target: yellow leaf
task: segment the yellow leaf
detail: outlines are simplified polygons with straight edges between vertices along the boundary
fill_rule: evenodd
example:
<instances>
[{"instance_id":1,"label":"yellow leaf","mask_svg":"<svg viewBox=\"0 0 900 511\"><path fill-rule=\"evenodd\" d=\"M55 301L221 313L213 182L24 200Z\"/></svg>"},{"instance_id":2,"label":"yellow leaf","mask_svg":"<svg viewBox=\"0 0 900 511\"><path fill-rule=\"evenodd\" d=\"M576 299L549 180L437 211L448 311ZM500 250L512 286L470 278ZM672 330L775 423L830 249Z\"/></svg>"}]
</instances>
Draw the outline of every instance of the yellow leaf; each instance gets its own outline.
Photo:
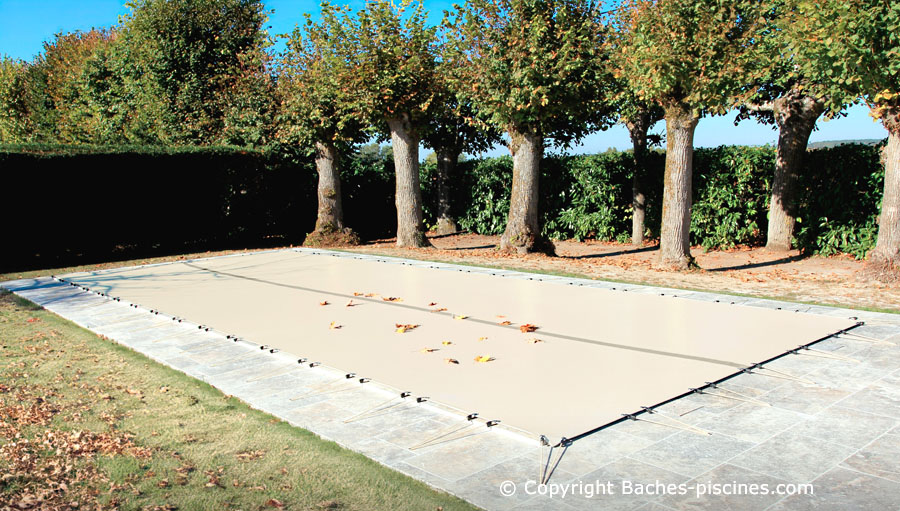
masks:
<instances>
[{"instance_id":1,"label":"yellow leaf","mask_svg":"<svg viewBox=\"0 0 900 511\"><path fill-rule=\"evenodd\" d=\"M455 314L454 319L459 320L463 320L468 318L468 316L464 315L456 315Z\"/></svg>"},{"instance_id":2,"label":"yellow leaf","mask_svg":"<svg viewBox=\"0 0 900 511\"><path fill-rule=\"evenodd\" d=\"M436 348L430 348L426 347L421 350L420 349L421 353L430 353L434 352L439 350Z\"/></svg>"},{"instance_id":3,"label":"yellow leaf","mask_svg":"<svg viewBox=\"0 0 900 511\"><path fill-rule=\"evenodd\" d=\"M442 345L447 346L454 344L450 341L444 341L443 340Z\"/></svg>"},{"instance_id":4,"label":"yellow leaf","mask_svg":"<svg viewBox=\"0 0 900 511\"><path fill-rule=\"evenodd\" d=\"M479 337L478 339L479 343L480 341L484 341L488 339L488 337Z\"/></svg>"},{"instance_id":5,"label":"yellow leaf","mask_svg":"<svg viewBox=\"0 0 900 511\"><path fill-rule=\"evenodd\" d=\"M494 361L495 359L489 355L480 355L482 356L478 356L474 359L476 362L483 363Z\"/></svg>"},{"instance_id":6,"label":"yellow leaf","mask_svg":"<svg viewBox=\"0 0 900 511\"><path fill-rule=\"evenodd\" d=\"M343 327L335 322L331 322L329 329L341 329L339 328Z\"/></svg>"}]
</instances>

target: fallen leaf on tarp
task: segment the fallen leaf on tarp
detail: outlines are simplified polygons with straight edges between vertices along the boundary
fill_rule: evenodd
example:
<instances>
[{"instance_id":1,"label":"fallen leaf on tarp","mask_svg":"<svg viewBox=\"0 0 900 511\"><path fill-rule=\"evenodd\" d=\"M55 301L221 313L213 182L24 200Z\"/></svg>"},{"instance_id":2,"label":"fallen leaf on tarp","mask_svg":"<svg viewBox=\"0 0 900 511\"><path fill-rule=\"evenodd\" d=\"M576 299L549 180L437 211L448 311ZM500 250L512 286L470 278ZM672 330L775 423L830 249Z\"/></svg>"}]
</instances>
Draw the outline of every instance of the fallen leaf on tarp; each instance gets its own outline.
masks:
<instances>
[{"instance_id":1,"label":"fallen leaf on tarp","mask_svg":"<svg viewBox=\"0 0 900 511\"><path fill-rule=\"evenodd\" d=\"M463 320L468 318L468 316L466 315L456 315L455 314L454 319L459 320Z\"/></svg>"},{"instance_id":2,"label":"fallen leaf on tarp","mask_svg":"<svg viewBox=\"0 0 900 511\"><path fill-rule=\"evenodd\" d=\"M500 322L499 321L498 325L505 326L511 325L511 322L507 320L505 320Z\"/></svg>"},{"instance_id":3,"label":"fallen leaf on tarp","mask_svg":"<svg viewBox=\"0 0 900 511\"><path fill-rule=\"evenodd\" d=\"M440 350L436 348L427 348L427 347L420 350L423 353L430 353Z\"/></svg>"},{"instance_id":4,"label":"fallen leaf on tarp","mask_svg":"<svg viewBox=\"0 0 900 511\"><path fill-rule=\"evenodd\" d=\"M329 302L327 301L323 301L319 302L320 307L321 306L324 306L329 305Z\"/></svg>"},{"instance_id":5,"label":"fallen leaf on tarp","mask_svg":"<svg viewBox=\"0 0 900 511\"><path fill-rule=\"evenodd\" d=\"M354 303L352 299L350 300L349 300L345 306L348 307L352 307L357 305L359 304Z\"/></svg>"},{"instance_id":6,"label":"fallen leaf on tarp","mask_svg":"<svg viewBox=\"0 0 900 511\"><path fill-rule=\"evenodd\" d=\"M397 297L382 297L382 300L388 302L402 302L402 299Z\"/></svg>"},{"instance_id":7,"label":"fallen leaf on tarp","mask_svg":"<svg viewBox=\"0 0 900 511\"><path fill-rule=\"evenodd\" d=\"M530 338L526 340L528 341L527 342L534 344L543 342L543 340L536 338Z\"/></svg>"},{"instance_id":8,"label":"fallen leaf on tarp","mask_svg":"<svg viewBox=\"0 0 900 511\"><path fill-rule=\"evenodd\" d=\"M488 337L484 336L483 337L479 337L478 340L479 342L484 341L488 339Z\"/></svg>"},{"instance_id":9,"label":"fallen leaf on tarp","mask_svg":"<svg viewBox=\"0 0 900 511\"><path fill-rule=\"evenodd\" d=\"M267 501L266 504L267 507L279 508L283 508L284 504L280 501L276 499L272 498Z\"/></svg>"},{"instance_id":10,"label":"fallen leaf on tarp","mask_svg":"<svg viewBox=\"0 0 900 511\"><path fill-rule=\"evenodd\" d=\"M442 312L448 310L445 308L435 308L437 309L433 309L429 312Z\"/></svg>"},{"instance_id":11,"label":"fallen leaf on tarp","mask_svg":"<svg viewBox=\"0 0 900 511\"><path fill-rule=\"evenodd\" d=\"M362 296L365 294L358 292L354 292L353 295L356 296Z\"/></svg>"},{"instance_id":12,"label":"fallen leaf on tarp","mask_svg":"<svg viewBox=\"0 0 900 511\"><path fill-rule=\"evenodd\" d=\"M448 346L454 344L450 341L444 341L443 340L442 345Z\"/></svg>"},{"instance_id":13,"label":"fallen leaf on tarp","mask_svg":"<svg viewBox=\"0 0 900 511\"><path fill-rule=\"evenodd\" d=\"M418 327L420 325L414 324L395 324L397 334L398 333L404 333L410 330L412 330Z\"/></svg>"},{"instance_id":14,"label":"fallen leaf on tarp","mask_svg":"<svg viewBox=\"0 0 900 511\"><path fill-rule=\"evenodd\" d=\"M496 318L504 318L507 316L503 315L496 315Z\"/></svg>"},{"instance_id":15,"label":"fallen leaf on tarp","mask_svg":"<svg viewBox=\"0 0 900 511\"><path fill-rule=\"evenodd\" d=\"M458 365L459 363L459 361L455 359L451 358L448 358L444 359L444 361L449 364L454 364Z\"/></svg>"},{"instance_id":16,"label":"fallen leaf on tarp","mask_svg":"<svg viewBox=\"0 0 900 511\"><path fill-rule=\"evenodd\" d=\"M520 326L520 331L523 333L528 333L536 331L538 328L537 326L530 324L524 324Z\"/></svg>"},{"instance_id":17,"label":"fallen leaf on tarp","mask_svg":"<svg viewBox=\"0 0 900 511\"><path fill-rule=\"evenodd\" d=\"M482 356L478 356L474 359L476 362L483 363L494 361L496 359L488 355L480 355Z\"/></svg>"},{"instance_id":18,"label":"fallen leaf on tarp","mask_svg":"<svg viewBox=\"0 0 900 511\"><path fill-rule=\"evenodd\" d=\"M427 305L430 307L432 307L438 305L438 303L436 302L431 302Z\"/></svg>"},{"instance_id":19,"label":"fallen leaf on tarp","mask_svg":"<svg viewBox=\"0 0 900 511\"><path fill-rule=\"evenodd\" d=\"M340 325L335 322L331 322L330 326L328 327L331 329L338 329L342 328L342 325Z\"/></svg>"}]
</instances>

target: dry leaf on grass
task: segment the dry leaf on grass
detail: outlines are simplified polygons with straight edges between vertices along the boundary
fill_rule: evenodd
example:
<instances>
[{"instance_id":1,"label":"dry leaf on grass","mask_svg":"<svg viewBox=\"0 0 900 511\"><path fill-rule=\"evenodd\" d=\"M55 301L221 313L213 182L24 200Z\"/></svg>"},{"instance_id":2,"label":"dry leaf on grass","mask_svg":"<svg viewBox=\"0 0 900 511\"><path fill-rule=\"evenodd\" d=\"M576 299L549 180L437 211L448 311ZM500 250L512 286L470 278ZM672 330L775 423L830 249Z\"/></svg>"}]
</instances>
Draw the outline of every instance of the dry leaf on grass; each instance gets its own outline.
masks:
<instances>
[{"instance_id":1,"label":"dry leaf on grass","mask_svg":"<svg viewBox=\"0 0 900 511\"><path fill-rule=\"evenodd\" d=\"M266 506L269 507L278 508L282 508L284 507L284 503L276 499L272 498L266 502Z\"/></svg>"},{"instance_id":2,"label":"dry leaf on grass","mask_svg":"<svg viewBox=\"0 0 900 511\"><path fill-rule=\"evenodd\" d=\"M265 454L265 451L261 450L257 450L253 451L241 451L235 455L238 460L243 462L252 461L262 458Z\"/></svg>"}]
</instances>

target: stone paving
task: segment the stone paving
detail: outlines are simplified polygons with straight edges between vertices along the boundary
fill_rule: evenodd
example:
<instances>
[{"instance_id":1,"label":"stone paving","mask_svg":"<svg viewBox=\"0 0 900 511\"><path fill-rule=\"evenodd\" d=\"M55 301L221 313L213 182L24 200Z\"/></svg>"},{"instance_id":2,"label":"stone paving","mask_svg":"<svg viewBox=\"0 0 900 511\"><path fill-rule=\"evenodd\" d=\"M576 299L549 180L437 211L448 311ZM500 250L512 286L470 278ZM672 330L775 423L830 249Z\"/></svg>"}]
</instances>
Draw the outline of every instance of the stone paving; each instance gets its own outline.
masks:
<instances>
[{"instance_id":1,"label":"stone paving","mask_svg":"<svg viewBox=\"0 0 900 511\"><path fill-rule=\"evenodd\" d=\"M472 427L463 438L411 448L438 433L466 425L465 417L433 403L405 402L357 420L347 420L395 396L397 391L373 382L346 390L322 386L345 373L323 365L312 367L286 352L271 353L247 340L234 342L221 333L85 290L48 277L5 282L1 286L90 330L240 398L251 405L481 507L493 510L567 510L578 509L631 510L732 509L737 510L900 509L900 315L895 315L661 288L318 250L309 252L458 271L467 271L641 293L661 293L686 298L860 319L867 324L852 331L868 338L832 337L815 345L834 356L790 355L765 365L779 373L740 375L721 385L720 395L693 394L657 408L659 421L678 426L671 418L698 429L668 427L643 421L625 421L548 452L534 440L503 428ZM811 483L813 493L783 495L778 485L799 485ZM548 487L537 486L542 470L550 472ZM730 390L752 401L721 398ZM546 493L567 490L566 497Z\"/></svg>"}]
</instances>

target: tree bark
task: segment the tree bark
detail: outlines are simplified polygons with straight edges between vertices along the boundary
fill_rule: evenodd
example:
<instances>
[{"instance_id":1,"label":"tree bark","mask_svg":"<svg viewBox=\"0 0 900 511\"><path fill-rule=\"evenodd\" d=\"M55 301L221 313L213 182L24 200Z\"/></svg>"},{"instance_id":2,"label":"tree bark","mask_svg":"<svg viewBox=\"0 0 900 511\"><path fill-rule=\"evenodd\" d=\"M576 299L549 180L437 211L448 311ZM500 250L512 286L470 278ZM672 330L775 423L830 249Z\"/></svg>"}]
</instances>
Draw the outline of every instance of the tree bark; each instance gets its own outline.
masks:
<instances>
[{"instance_id":1,"label":"tree bark","mask_svg":"<svg viewBox=\"0 0 900 511\"><path fill-rule=\"evenodd\" d=\"M633 146L634 171L632 185L632 202L633 210L631 244L637 247L642 246L644 240L646 207L646 196L644 192L644 181L646 174L647 134L651 122L649 113L644 112L638 115L633 119L626 119L625 123L628 129Z\"/></svg>"},{"instance_id":2,"label":"tree bark","mask_svg":"<svg viewBox=\"0 0 900 511\"><path fill-rule=\"evenodd\" d=\"M544 251L552 253L552 244L541 236L538 215L540 163L543 153L543 139L542 135L521 130L515 127L511 127L507 130L511 140L509 146L513 161L513 180L510 201L510 207L506 229L501 237L500 248L504 251L523 254L536 251Z\"/></svg>"},{"instance_id":3,"label":"tree bark","mask_svg":"<svg viewBox=\"0 0 900 511\"><path fill-rule=\"evenodd\" d=\"M454 174L457 161L459 160L460 151L452 148L439 148L436 153L437 160L438 180L438 214L436 231L438 235L444 235L456 233L458 230L458 226L451 214L450 209L450 199L449 184L450 176Z\"/></svg>"},{"instance_id":4,"label":"tree bark","mask_svg":"<svg viewBox=\"0 0 900 511\"><path fill-rule=\"evenodd\" d=\"M770 201L766 249L773 251L790 251L797 212L796 189L802 160L806 152L809 137L824 109L822 102L792 89L784 96L775 100L773 107L774 116L779 132L774 179L772 186Z\"/></svg>"},{"instance_id":5,"label":"tree bark","mask_svg":"<svg viewBox=\"0 0 900 511\"><path fill-rule=\"evenodd\" d=\"M663 206L660 247L660 266L678 269L687 269L694 262L690 252L690 228L692 197L692 174L693 138L698 119L691 106L682 102L673 102L665 107L665 117L667 128L667 149L665 165Z\"/></svg>"},{"instance_id":6,"label":"tree bark","mask_svg":"<svg viewBox=\"0 0 900 511\"><path fill-rule=\"evenodd\" d=\"M875 247L869 255L870 262L878 264L885 264L900 269L900 107L895 107L886 112L882 119L884 126L889 131L888 143L884 149L883 156L885 171L884 192L879 220L878 238Z\"/></svg>"},{"instance_id":7,"label":"tree bark","mask_svg":"<svg viewBox=\"0 0 900 511\"><path fill-rule=\"evenodd\" d=\"M419 140L411 126L408 116L387 120L391 133L395 169L396 189L395 200L397 212L397 247L425 247L431 245L425 235L423 219L421 191L419 173L418 150Z\"/></svg>"},{"instance_id":8,"label":"tree bark","mask_svg":"<svg viewBox=\"0 0 900 511\"><path fill-rule=\"evenodd\" d=\"M316 142L315 161L318 174L318 211L315 231L322 233L328 233L339 232L344 228L342 207L340 174L337 165L338 152L333 144Z\"/></svg>"}]
</instances>

